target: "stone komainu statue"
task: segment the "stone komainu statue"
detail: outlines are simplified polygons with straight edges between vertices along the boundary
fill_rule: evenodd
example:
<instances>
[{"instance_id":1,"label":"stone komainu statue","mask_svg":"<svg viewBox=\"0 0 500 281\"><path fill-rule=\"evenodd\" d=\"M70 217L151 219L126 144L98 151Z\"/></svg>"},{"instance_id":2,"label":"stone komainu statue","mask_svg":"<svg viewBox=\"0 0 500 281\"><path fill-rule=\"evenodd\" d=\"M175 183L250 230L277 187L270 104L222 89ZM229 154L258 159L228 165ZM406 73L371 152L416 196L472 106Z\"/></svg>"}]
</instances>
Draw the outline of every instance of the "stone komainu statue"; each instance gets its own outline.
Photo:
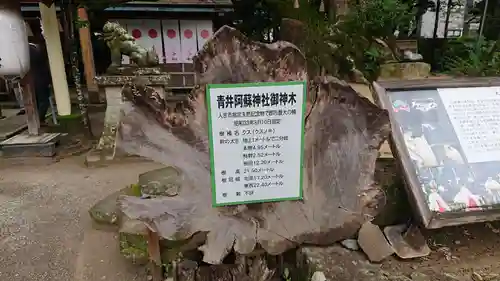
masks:
<instances>
[{"instance_id":1,"label":"stone komainu statue","mask_svg":"<svg viewBox=\"0 0 500 281\"><path fill-rule=\"evenodd\" d=\"M159 59L154 47L152 49L148 50L138 44L132 36L128 34L126 30L119 24L115 22L107 22L103 28L102 38L110 49L111 53L111 63L110 67L116 67L121 66L122 55L126 55L129 56L130 60L138 66L145 67L155 66L159 64Z\"/></svg>"}]
</instances>

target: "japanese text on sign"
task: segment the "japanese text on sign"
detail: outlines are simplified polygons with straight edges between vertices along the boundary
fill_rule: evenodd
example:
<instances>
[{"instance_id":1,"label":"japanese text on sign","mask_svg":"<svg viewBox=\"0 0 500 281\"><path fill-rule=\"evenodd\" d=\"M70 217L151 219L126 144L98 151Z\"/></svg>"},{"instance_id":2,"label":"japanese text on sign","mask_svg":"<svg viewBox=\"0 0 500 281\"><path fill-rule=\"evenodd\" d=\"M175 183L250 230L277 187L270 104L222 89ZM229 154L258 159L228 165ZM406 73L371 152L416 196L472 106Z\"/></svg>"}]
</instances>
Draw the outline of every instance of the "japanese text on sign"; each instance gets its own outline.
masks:
<instances>
[{"instance_id":1,"label":"japanese text on sign","mask_svg":"<svg viewBox=\"0 0 500 281\"><path fill-rule=\"evenodd\" d=\"M208 85L207 90L207 98L210 132L212 167L213 197L215 206L261 202L301 199L302 193L301 189L302 183L302 152L305 93L305 82L281 82L273 83L218 85Z\"/></svg>"},{"instance_id":2,"label":"japanese text on sign","mask_svg":"<svg viewBox=\"0 0 500 281\"><path fill-rule=\"evenodd\" d=\"M439 94L462 147L469 163L492 161L497 161L500 157L500 90L494 87L479 87L477 88L456 88L438 89Z\"/></svg>"}]
</instances>

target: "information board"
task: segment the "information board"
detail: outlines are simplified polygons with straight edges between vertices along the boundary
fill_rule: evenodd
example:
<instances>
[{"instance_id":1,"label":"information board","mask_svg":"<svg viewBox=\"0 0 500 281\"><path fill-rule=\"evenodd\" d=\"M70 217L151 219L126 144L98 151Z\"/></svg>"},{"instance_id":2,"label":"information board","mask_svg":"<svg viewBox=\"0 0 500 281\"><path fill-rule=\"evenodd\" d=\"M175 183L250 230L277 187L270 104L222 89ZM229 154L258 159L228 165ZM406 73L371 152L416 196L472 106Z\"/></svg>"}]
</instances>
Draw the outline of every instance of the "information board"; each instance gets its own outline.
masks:
<instances>
[{"instance_id":1,"label":"information board","mask_svg":"<svg viewBox=\"0 0 500 281\"><path fill-rule=\"evenodd\" d=\"M279 82L237 84L207 85L207 103L209 126L209 133L213 200L212 205L217 206L302 199L302 175L304 128L304 118L306 95L306 82L301 81Z\"/></svg>"},{"instance_id":2,"label":"information board","mask_svg":"<svg viewBox=\"0 0 500 281\"><path fill-rule=\"evenodd\" d=\"M498 87L468 87L466 88L440 88L428 90L388 92L388 96L392 106L391 114L395 123L396 132L403 141L406 152L414 169L414 176L417 180L430 210L437 213L486 210L500 204L500 92Z\"/></svg>"},{"instance_id":3,"label":"information board","mask_svg":"<svg viewBox=\"0 0 500 281\"><path fill-rule=\"evenodd\" d=\"M498 87L478 87L472 88L438 89L439 96L449 117L462 148L469 163L476 163L494 161L500 160L500 93Z\"/></svg>"}]
</instances>

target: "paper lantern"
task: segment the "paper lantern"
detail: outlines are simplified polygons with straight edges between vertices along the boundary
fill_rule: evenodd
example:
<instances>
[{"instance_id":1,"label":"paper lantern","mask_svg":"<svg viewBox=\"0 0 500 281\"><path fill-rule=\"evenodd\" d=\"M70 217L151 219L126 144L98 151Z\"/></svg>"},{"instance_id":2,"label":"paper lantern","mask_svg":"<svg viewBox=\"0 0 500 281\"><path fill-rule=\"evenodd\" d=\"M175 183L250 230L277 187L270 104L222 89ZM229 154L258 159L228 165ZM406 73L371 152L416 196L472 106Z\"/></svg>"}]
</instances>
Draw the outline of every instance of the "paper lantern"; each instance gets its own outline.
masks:
<instances>
[{"instance_id":1,"label":"paper lantern","mask_svg":"<svg viewBox=\"0 0 500 281\"><path fill-rule=\"evenodd\" d=\"M5 38L9 38L0 45L0 76L12 75L23 76L29 71L29 47L27 37L27 32L25 23L21 16L6 10L0 10L0 33Z\"/></svg>"}]
</instances>

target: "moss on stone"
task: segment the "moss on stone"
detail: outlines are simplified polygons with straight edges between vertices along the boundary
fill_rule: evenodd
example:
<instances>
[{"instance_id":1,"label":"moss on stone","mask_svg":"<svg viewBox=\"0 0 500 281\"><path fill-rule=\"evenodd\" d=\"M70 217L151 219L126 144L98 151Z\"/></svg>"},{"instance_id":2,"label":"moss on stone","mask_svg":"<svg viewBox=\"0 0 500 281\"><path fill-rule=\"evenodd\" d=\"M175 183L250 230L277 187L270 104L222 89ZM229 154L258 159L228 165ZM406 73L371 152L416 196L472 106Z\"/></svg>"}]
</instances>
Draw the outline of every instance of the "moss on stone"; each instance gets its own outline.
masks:
<instances>
[{"instance_id":1,"label":"moss on stone","mask_svg":"<svg viewBox=\"0 0 500 281\"><path fill-rule=\"evenodd\" d=\"M72 114L68 115L62 116L57 116L58 124L56 131L63 133L74 134L83 133L84 131L83 121L82 116L81 114Z\"/></svg>"},{"instance_id":2,"label":"moss on stone","mask_svg":"<svg viewBox=\"0 0 500 281\"><path fill-rule=\"evenodd\" d=\"M141 235L125 233L119 233L119 238L120 252L126 259L130 260L134 263L139 264L145 264L148 260L148 245L147 241L145 237Z\"/></svg>"},{"instance_id":3,"label":"moss on stone","mask_svg":"<svg viewBox=\"0 0 500 281\"><path fill-rule=\"evenodd\" d=\"M140 185L136 183L135 184L131 184L130 186L128 195L137 197L141 197L142 196L141 189Z\"/></svg>"}]
</instances>

